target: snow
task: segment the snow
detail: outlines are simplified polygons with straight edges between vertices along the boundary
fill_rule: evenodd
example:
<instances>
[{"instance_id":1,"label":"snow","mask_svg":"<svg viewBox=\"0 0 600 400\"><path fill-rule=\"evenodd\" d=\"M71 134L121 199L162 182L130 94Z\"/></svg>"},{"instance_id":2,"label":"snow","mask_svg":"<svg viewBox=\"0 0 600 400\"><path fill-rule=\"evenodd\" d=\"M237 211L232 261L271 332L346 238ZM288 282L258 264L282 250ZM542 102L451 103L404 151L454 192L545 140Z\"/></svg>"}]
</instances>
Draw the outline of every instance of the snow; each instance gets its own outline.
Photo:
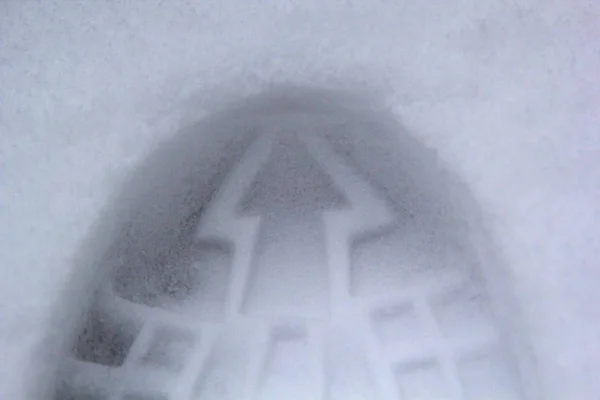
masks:
<instances>
[{"instance_id":1,"label":"snow","mask_svg":"<svg viewBox=\"0 0 600 400\"><path fill-rule=\"evenodd\" d=\"M548 400L600 398L600 384L594 374L600 362L600 317L598 309L600 281L598 211L600 200L600 96L599 5L584 1L497 1L363 2L329 2L169 1L31 1L4 1L0 15L0 238L0 264L4 270L0 286L0 354L5 363L0 378L0 398L24 400L32 389L29 354L39 352L45 322L85 238L117 186L143 157L181 124L199 118L215 105L275 83L304 83L369 92L385 98L411 132L438 151L440 158L466 181L482 205L493 234L511 267L512 277L521 294Z\"/></svg>"}]
</instances>

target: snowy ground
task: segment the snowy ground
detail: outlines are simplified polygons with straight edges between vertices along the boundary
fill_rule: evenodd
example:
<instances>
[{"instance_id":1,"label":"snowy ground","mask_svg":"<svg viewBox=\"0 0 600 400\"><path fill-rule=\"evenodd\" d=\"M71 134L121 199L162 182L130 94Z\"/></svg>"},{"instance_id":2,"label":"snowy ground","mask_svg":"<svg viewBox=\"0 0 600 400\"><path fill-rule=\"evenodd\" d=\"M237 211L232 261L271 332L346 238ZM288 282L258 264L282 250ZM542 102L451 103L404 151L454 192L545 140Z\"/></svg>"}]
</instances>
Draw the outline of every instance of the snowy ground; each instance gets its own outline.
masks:
<instances>
[{"instance_id":1,"label":"snowy ground","mask_svg":"<svg viewBox=\"0 0 600 400\"><path fill-rule=\"evenodd\" d=\"M0 238L0 264L4 270L0 286L0 354L7 367L0 375L0 398L22 399L29 379L26 354L37 349L41 328L73 260L74 254L119 180L154 146L169 135L182 119L199 118L211 104L256 91L271 83L306 83L371 91L383 97L413 133L438 150L441 158L464 177L482 204L525 300L548 398L581 399L600 397L600 388L595 372L600 364L600 317L598 309L600 282L598 216L600 197L600 114L600 55L598 46L600 11L597 5L583 1L480 2L463 0L420 2L302 2L302 6L284 2L112 1L108 2L6 1L0 14Z\"/></svg>"}]
</instances>

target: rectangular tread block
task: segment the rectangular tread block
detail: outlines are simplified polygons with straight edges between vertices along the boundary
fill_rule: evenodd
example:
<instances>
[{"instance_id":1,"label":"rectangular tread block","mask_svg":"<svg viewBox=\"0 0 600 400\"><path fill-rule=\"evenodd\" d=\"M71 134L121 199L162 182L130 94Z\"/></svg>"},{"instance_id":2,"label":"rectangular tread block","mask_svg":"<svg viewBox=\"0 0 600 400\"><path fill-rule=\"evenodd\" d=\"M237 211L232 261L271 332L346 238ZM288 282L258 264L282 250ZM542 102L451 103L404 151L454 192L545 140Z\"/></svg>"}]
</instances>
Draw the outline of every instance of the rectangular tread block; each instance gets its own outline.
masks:
<instances>
[{"instance_id":1,"label":"rectangular tread block","mask_svg":"<svg viewBox=\"0 0 600 400\"><path fill-rule=\"evenodd\" d=\"M398 365L395 369L395 374L399 391L403 395L402 400L464 400L462 399L456 399L451 392L447 378L443 374L442 369L438 361L434 359L427 359L419 361Z\"/></svg>"},{"instance_id":2,"label":"rectangular tread block","mask_svg":"<svg viewBox=\"0 0 600 400\"><path fill-rule=\"evenodd\" d=\"M458 364L458 369L467 399L465 400L477 400L481 399L490 400L522 400L523 396L516 373L500 349L489 349L491 350L478 352L461 358Z\"/></svg>"},{"instance_id":3,"label":"rectangular tread block","mask_svg":"<svg viewBox=\"0 0 600 400\"><path fill-rule=\"evenodd\" d=\"M140 359L140 363L145 366L164 369L176 372L181 371L184 367L188 356L193 348L197 340L191 332L184 331L163 326L155 330L152 338L150 339L149 346L145 353Z\"/></svg>"}]
</instances>

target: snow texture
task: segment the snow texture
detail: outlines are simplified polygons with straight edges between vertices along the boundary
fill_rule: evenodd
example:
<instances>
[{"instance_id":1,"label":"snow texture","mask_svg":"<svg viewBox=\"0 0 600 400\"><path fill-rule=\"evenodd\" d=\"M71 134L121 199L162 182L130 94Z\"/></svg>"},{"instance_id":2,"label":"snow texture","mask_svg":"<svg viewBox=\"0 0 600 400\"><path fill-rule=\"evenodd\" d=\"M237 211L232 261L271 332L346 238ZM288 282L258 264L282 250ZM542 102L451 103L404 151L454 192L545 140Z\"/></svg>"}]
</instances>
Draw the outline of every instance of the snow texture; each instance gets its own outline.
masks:
<instances>
[{"instance_id":1,"label":"snow texture","mask_svg":"<svg viewBox=\"0 0 600 400\"><path fill-rule=\"evenodd\" d=\"M229 1L53 1L4 1L0 7L0 262L3 277L0 281L0 399L34 399L36 375L53 356L40 351L48 317L75 263L77 252L119 183L148 152L186 123L200 118L212 107L280 82L366 91L384 98L413 135L438 151L439 157L466 181L483 208L488 226L510 267L529 325L545 399L600 399L600 382L596 376L600 361L600 267L599 263L600 127L600 9L596 3L582 0L526 1L333 1L329 2Z\"/></svg>"}]
</instances>

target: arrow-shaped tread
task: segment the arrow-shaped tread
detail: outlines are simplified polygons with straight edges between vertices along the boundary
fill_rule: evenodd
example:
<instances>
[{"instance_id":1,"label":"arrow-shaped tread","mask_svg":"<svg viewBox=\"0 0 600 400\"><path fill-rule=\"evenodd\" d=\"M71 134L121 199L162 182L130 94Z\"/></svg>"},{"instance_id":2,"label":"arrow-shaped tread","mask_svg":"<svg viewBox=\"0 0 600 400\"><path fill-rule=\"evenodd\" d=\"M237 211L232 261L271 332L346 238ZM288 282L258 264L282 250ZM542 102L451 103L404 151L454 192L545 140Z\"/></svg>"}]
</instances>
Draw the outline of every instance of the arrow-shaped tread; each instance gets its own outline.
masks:
<instances>
[{"instance_id":1,"label":"arrow-shaped tread","mask_svg":"<svg viewBox=\"0 0 600 400\"><path fill-rule=\"evenodd\" d=\"M95 329L114 329L122 339L120 358L101 365L89 355L95 350L89 346L69 365L70 377L65 383L73 393L103 396L112 400L134 399L207 400L277 400L281 399L324 400L476 400L483 399L522 400L516 380L512 378L485 294L460 263L462 252L453 258L427 253L429 236L407 237L396 223L398 217L381 194L330 147L327 141L307 127L307 131L274 131L263 134L251 145L210 202L197 227L190 252L182 259L183 267L196 268L205 291L178 304L160 308L125 300L106 284L99 293L96 310L105 317ZM193 251L210 251L209 257ZM415 243L421 258L415 259Z\"/></svg>"}]
</instances>

